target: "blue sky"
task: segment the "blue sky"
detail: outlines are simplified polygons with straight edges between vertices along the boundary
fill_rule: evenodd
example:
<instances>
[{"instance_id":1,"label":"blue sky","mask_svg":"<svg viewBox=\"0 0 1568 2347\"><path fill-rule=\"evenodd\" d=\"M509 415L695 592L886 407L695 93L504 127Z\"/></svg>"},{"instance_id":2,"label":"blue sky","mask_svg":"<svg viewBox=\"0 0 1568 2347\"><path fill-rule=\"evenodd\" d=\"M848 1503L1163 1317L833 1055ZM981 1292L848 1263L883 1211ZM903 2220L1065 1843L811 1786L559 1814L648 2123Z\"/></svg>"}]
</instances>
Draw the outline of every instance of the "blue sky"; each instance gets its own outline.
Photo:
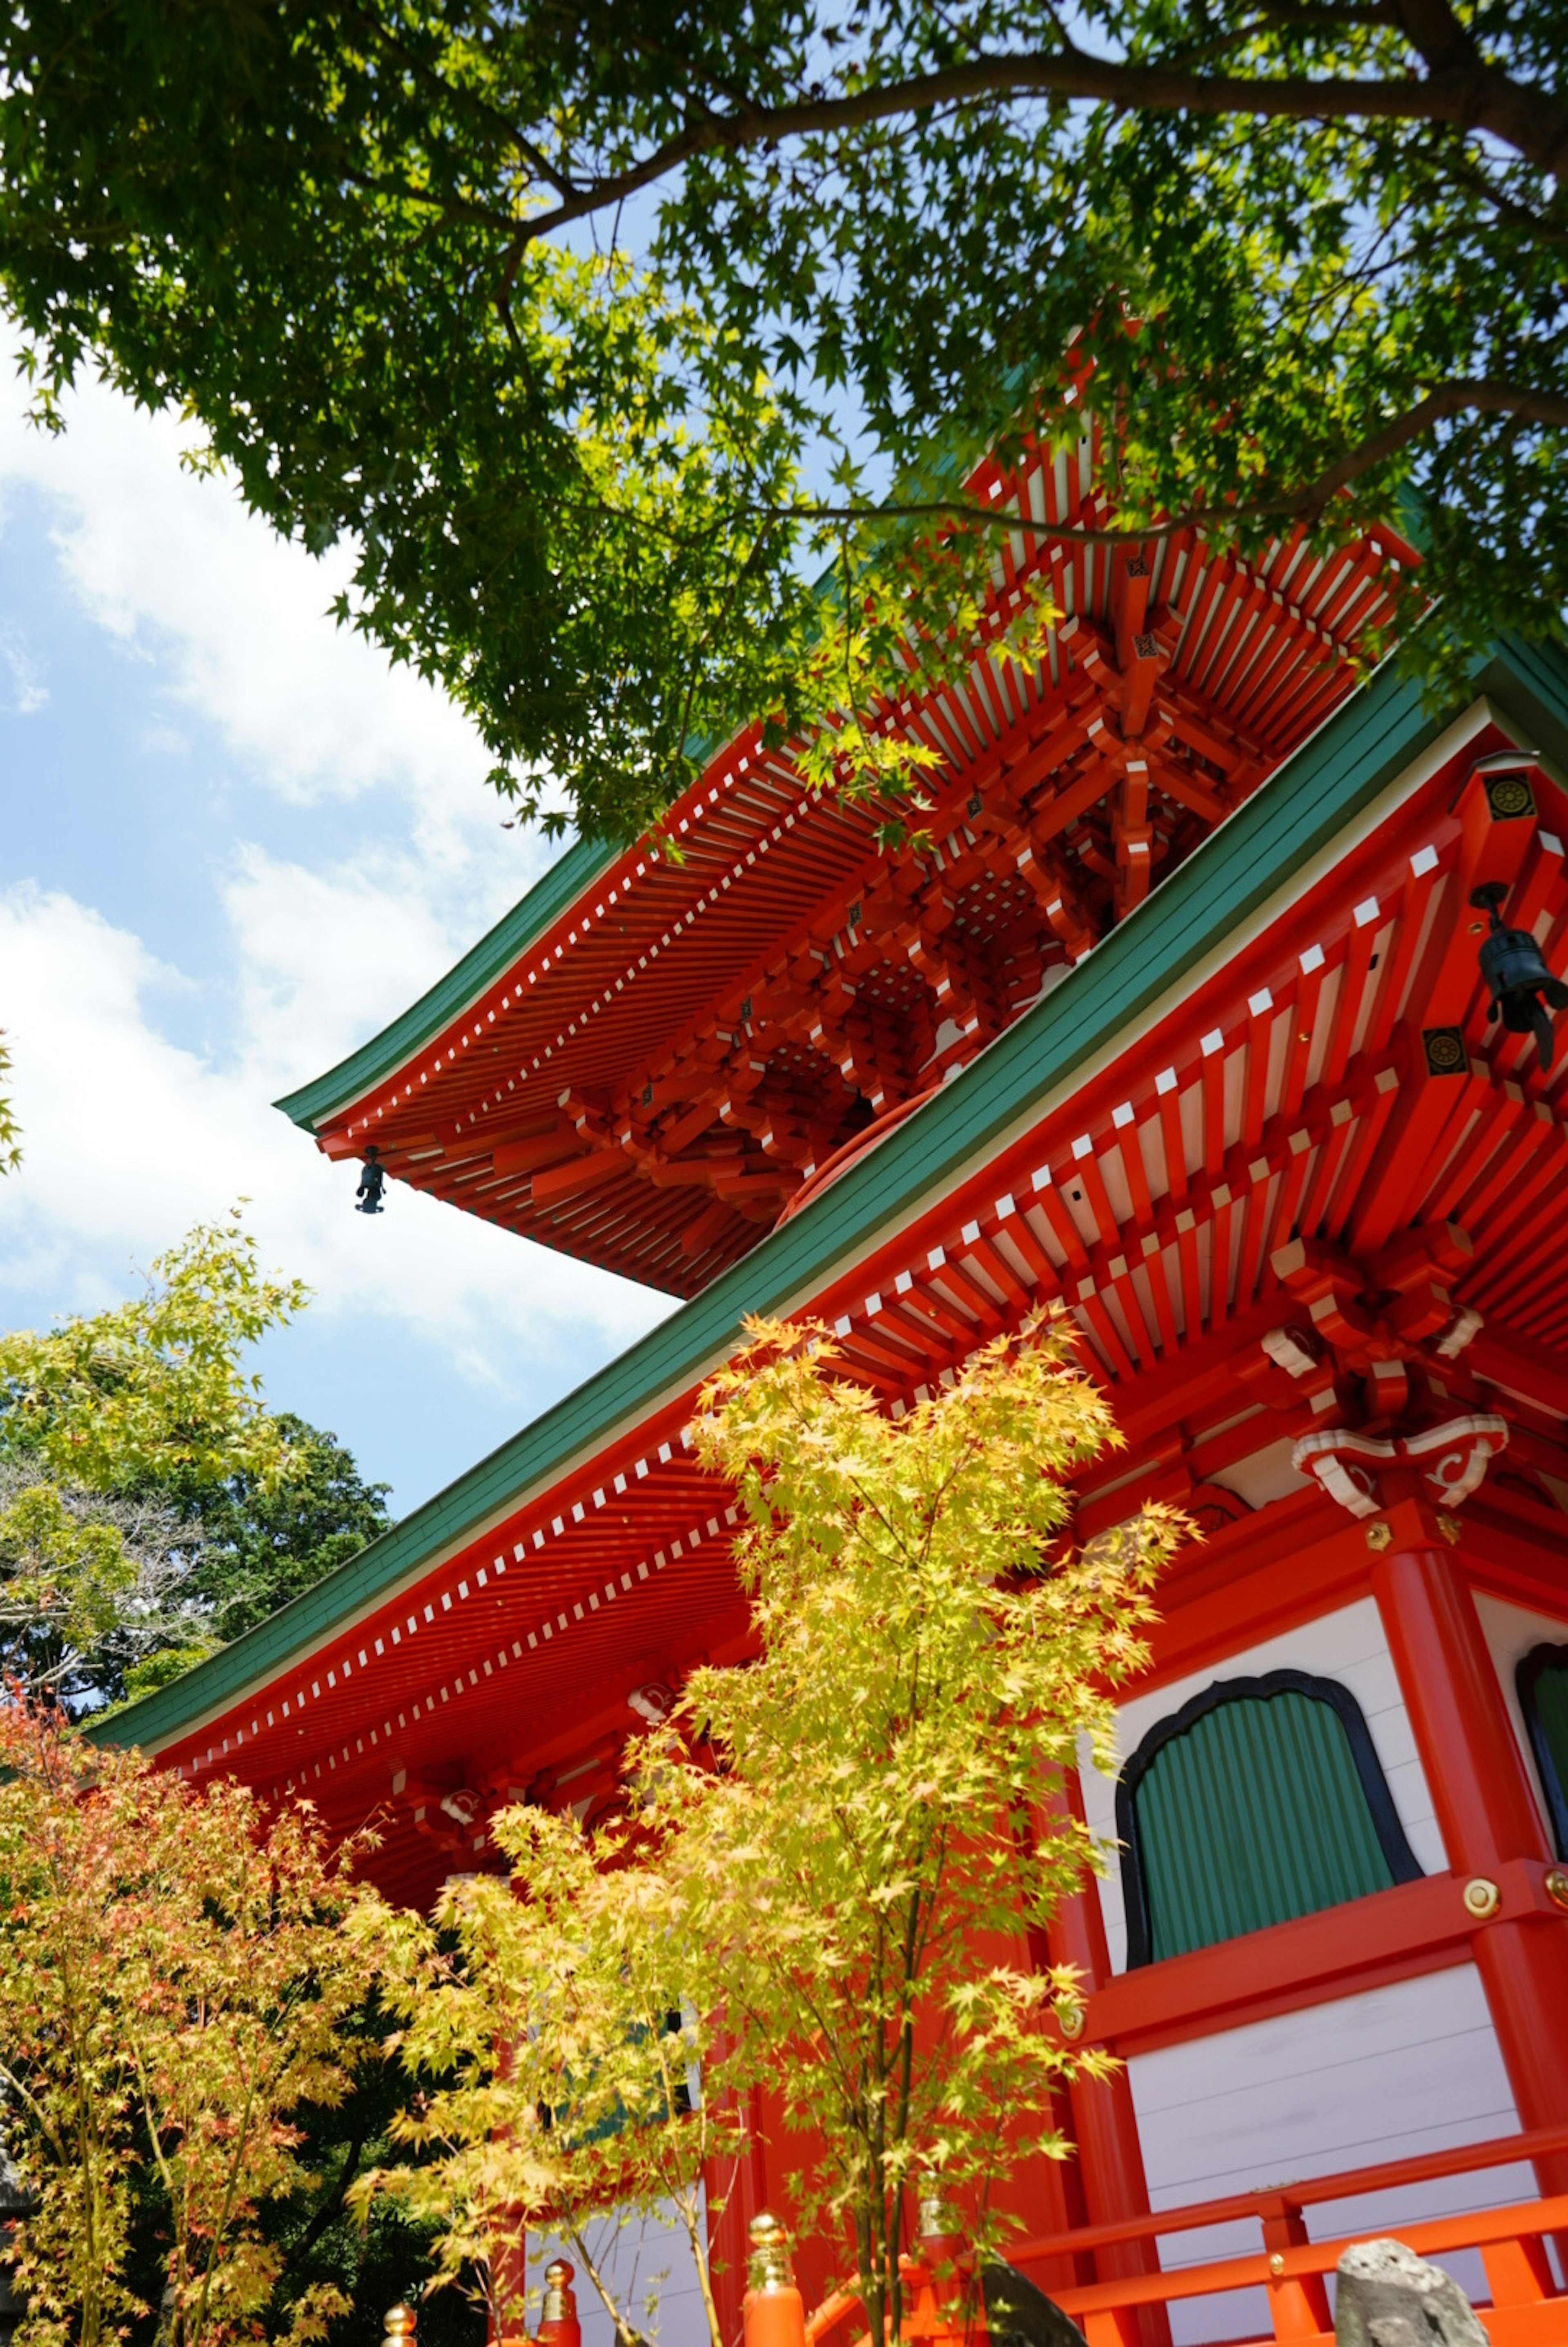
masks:
<instances>
[{"instance_id":1,"label":"blue sky","mask_svg":"<svg viewBox=\"0 0 1568 2347\"><path fill-rule=\"evenodd\" d=\"M9 1033L25 1162L0 1184L0 1325L31 1326L126 1295L154 1254L243 1194L268 1263L304 1276L316 1293L309 1313L261 1348L269 1399L340 1433L402 1511L441 1486L662 1316L668 1301L397 1189L379 1220L351 1213L355 1169L329 1166L269 1102L328 1066L403 1007L536 878L554 852L535 836L504 831L471 728L442 697L337 629L324 614L340 576L246 518L228 485L182 469L180 430L93 387L72 402L66 436L49 441L24 424L25 396L0 346L0 1023Z\"/></svg>"}]
</instances>

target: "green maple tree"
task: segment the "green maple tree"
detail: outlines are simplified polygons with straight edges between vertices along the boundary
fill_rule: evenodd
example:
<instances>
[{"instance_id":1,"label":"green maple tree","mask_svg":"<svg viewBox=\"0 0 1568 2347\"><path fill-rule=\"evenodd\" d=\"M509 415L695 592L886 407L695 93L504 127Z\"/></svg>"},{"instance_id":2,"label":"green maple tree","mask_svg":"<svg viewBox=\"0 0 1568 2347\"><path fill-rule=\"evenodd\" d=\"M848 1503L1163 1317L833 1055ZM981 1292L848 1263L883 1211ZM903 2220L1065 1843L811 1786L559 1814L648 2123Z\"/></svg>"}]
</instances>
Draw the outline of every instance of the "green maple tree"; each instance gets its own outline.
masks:
<instances>
[{"instance_id":1,"label":"green maple tree","mask_svg":"<svg viewBox=\"0 0 1568 2347\"><path fill-rule=\"evenodd\" d=\"M15 1330L0 1334L0 1444L14 1456L29 1458L61 1482L107 1491L176 1481L209 1486L241 1471L275 1485L290 1469L289 1448L261 1399L260 1376L243 1367L245 1348L303 1308L310 1292L300 1280L262 1274L254 1241L235 1210L224 1222L196 1225L181 1242L154 1259L143 1293L97 1314L71 1316L46 1331Z\"/></svg>"},{"instance_id":2,"label":"green maple tree","mask_svg":"<svg viewBox=\"0 0 1568 2347\"><path fill-rule=\"evenodd\" d=\"M1074 2049L1044 2024L1079 1999L1071 1972L1035 1970L1026 1940L1096 1861L1083 1828L1044 1799L1076 1762L1081 1737L1104 1758L1112 1749L1113 1690L1143 1665L1154 1580L1185 1528L1172 1511L1149 1507L1080 1553L1063 1545L1071 1505L1063 1477L1119 1438L1060 1320L1044 1317L993 1341L897 1420L840 1374L829 1332L753 1322L751 1348L705 1389L697 1430L698 1457L735 1485L747 1522L736 1552L760 1650L749 1665L697 1670L681 1699L686 1727L710 1739L717 1773L667 1768L649 1788L684 1820L671 1845L681 1908L722 1992L729 2080L772 2086L789 2126L816 2144L791 2186L801 2219L850 2242L871 2336L899 2335L904 2311L900 2261L921 2197L950 2200L980 2256L1006 2233L994 2194L1020 2157L1066 2156L1051 2102L1064 2078L1106 2074L1103 2053Z\"/></svg>"},{"instance_id":3,"label":"green maple tree","mask_svg":"<svg viewBox=\"0 0 1568 2347\"><path fill-rule=\"evenodd\" d=\"M1066 2155L1050 2107L1064 2077L1105 2075L1104 2053L1076 2049L1047 2024L1079 2000L1072 1973L1033 1969L1027 1935L1097 1860L1084 1829L1048 1798L1084 1737L1108 1753L1114 1688L1141 1665L1154 1578L1183 1529L1170 1511L1149 1509L1078 1554L1062 1542L1071 1512L1063 1475L1117 1439L1098 1390L1076 1371L1062 1323L1044 1319L994 1342L898 1421L842 1376L827 1332L753 1323L750 1348L704 1389L696 1434L700 1458L736 1488L746 1519L736 1556L751 1597L757 1654L743 1665L695 1672L672 1722L633 1758L624 1818L595 1831L523 1808L492 1820L507 1873L449 1884L433 1919L398 1918L387 1963L402 2061L432 2082L423 2110L398 2127L428 2163L382 2183L442 2225L446 2270L484 2270L500 2335L518 2328L512 2256L522 2220L566 2234L629 2341L638 2324L589 2250L586 2217L674 2206L699 2273L714 2347L720 2346L698 2190L706 2160L722 2188L750 2088L769 2087L802 2146L790 2192L798 2219L845 2245L873 2337L898 2334L903 2312L900 2259L919 2196L950 2195L980 2252L1004 2234L994 2191L1020 2157Z\"/></svg>"},{"instance_id":4,"label":"green maple tree","mask_svg":"<svg viewBox=\"0 0 1568 2347\"><path fill-rule=\"evenodd\" d=\"M351 1926L374 1901L351 1881L356 1844L330 1851L318 1820L303 1803L269 1814L247 1788L221 1780L201 1792L133 1752L88 1747L58 1713L10 1697L0 1707L0 2077L9 2153L26 2199L3 2252L24 2300L23 2347L101 2347L154 2311L127 2279L136 2202L150 2178L160 2190L158 2331L171 2347L214 2347L250 2336L270 2303L283 2260L262 2221L268 2206L300 2190L300 2106L331 2107L345 2096L361 2045L343 2026L364 1998L373 1969L365 1934ZM344 2300L331 2283L317 2283L293 2299L283 2331L300 2340L318 2339Z\"/></svg>"},{"instance_id":5,"label":"green maple tree","mask_svg":"<svg viewBox=\"0 0 1568 2347\"><path fill-rule=\"evenodd\" d=\"M1427 548L1421 587L1403 581L1407 657L1445 684L1503 628L1561 639L1568 588L1567 15L1543 0L1093 0L1065 15L1043 0L727 0L693 11L659 0L104 0L85 40L76 0L36 0L12 15L0 121L0 264L39 415L58 422L65 386L94 366L141 403L186 411L254 510L311 548L351 542L356 568L341 615L449 688L477 720L502 789L534 814L553 774L581 829L624 834L658 815L709 740L751 720L804 739L826 773L886 793L911 778L869 723L914 646L928 676L967 658L974 607L1013 515L962 490L979 456L1105 426L1116 518L1054 533L1094 540L1198 520L1212 539L1254 551L1300 527L1317 549L1375 519L1409 522ZM1420 593L1436 589L1437 613L1410 636Z\"/></svg>"},{"instance_id":6,"label":"green maple tree","mask_svg":"<svg viewBox=\"0 0 1568 2347\"><path fill-rule=\"evenodd\" d=\"M417 2158L373 2172L354 2191L361 2207L387 2199L437 2229L437 2272L449 2286L476 2277L495 2338L519 2338L525 2329L525 2280L518 2250L524 2225L558 2229L609 2311L623 2347L632 2347L649 2311L647 2292L626 2288L589 2219L612 2211L616 2227L650 2217L677 2228L692 2253L712 2347L724 2347L707 2253L708 2178L718 2177L713 2215L740 2147L732 2103L693 2081L712 2050L711 2027L697 2004L707 1970L673 1901L657 1840L615 1823L589 1832L573 1817L513 1808L493 1823L508 1872L448 1881L429 1920L404 1912L381 1928L382 1995L397 2020L397 2056L423 2091L392 2123L391 2137Z\"/></svg>"}]
</instances>

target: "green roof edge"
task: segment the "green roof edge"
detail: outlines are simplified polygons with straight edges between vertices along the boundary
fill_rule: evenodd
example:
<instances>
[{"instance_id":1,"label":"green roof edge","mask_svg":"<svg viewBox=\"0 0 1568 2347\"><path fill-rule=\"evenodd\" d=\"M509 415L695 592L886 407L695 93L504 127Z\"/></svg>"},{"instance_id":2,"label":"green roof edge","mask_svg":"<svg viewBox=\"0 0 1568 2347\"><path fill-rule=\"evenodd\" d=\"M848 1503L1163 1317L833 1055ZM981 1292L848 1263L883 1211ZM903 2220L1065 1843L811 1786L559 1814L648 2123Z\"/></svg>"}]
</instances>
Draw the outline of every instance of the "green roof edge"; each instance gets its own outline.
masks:
<instances>
[{"instance_id":1,"label":"green roof edge","mask_svg":"<svg viewBox=\"0 0 1568 2347\"><path fill-rule=\"evenodd\" d=\"M379 1602L437 1550L456 1545L515 1497L658 1394L687 1384L732 1347L744 1312L784 1307L889 1217L937 1185L1030 1105L1072 1074L1217 945L1482 693L1536 731L1535 744L1568 764L1568 656L1512 640L1473 665L1468 698L1436 712L1391 659L1051 994L1006 1030L968 1068L816 1199L691 1300L321 1583L165 1688L88 1730L112 1742L164 1746L330 1633L334 1624Z\"/></svg>"},{"instance_id":2,"label":"green roof edge","mask_svg":"<svg viewBox=\"0 0 1568 2347\"><path fill-rule=\"evenodd\" d=\"M318 1121L363 1095L433 1038L463 1008L494 981L624 850L624 844L578 838L519 900L443 977L384 1029L321 1076L272 1103L303 1129L314 1132Z\"/></svg>"}]
</instances>

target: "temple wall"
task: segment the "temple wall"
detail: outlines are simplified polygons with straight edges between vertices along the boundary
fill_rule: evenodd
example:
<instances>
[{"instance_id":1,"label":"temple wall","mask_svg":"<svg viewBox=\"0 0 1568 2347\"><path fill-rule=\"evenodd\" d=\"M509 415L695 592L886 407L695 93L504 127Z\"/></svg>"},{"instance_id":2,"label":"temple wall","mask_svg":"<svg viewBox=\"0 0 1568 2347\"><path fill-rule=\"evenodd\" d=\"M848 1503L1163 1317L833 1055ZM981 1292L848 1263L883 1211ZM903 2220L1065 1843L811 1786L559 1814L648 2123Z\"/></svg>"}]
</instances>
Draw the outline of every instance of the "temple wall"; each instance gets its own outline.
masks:
<instances>
[{"instance_id":1,"label":"temple wall","mask_svg":"<svg viewBox=\"0 0 1568 2347\"><path fill-rule=\"evenodd\" d=\"M1343 1683L1359 1704L1400 1819L1416 1859L1425 1871L1443 1870L1449 1864L1375 1601L1370 1597L1227 1655L1221 1661L1127 1701L1117 1709L1118 1747L1124 1759L1150 1729L1213 1682L1291 1667ZM1121 1878L1115 1852L1115 1782L1086 1765L1080 1771L1085 1811L1092 1830L1109 1853L1110 1870L1098 1885L1114 1971L1125 1969L1126 1933Z\"/></svg>"},{"instance_id":2,"label":"temple wall","mask_svg":"<svg viewBox=\"0 0 1568 2347\"><path fill-rule=\"evenodd\" d=\"M1477 1971L1466 1963L1133 2056L1128 2068L1153 2208L1161 2209L1512 2133L1519 2125ZM1532 2170L1522 2163L1479 2175L1447 2178L1370 2198L1326 2203L1309 2212L1315 2238L1532 2198ZM1172 2306L1174 2347L1271 2330L1262 2290ZM1166 2269L1257 2250L1257 2223L1244 2222L1168 2238L1161 2246ZM1486 2295L1479 2255L1466 2251L1444 2261L1471 2294Z\"/></svg>"}]
</instances>

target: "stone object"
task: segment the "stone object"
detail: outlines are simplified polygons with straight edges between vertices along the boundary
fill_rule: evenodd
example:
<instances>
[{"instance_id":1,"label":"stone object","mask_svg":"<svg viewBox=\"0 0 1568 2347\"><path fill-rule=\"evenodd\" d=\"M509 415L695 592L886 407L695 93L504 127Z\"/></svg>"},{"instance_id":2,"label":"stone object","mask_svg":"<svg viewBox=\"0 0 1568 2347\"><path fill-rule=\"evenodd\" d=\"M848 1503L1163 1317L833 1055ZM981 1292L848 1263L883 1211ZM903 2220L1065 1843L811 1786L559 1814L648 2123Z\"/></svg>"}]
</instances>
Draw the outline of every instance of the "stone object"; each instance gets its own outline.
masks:
<instances>
[{"instance_id":1,"label":"stone object","mask_svg":"<svg viewBox=\"0 0 1568 2347\"><path fill-rule=\"evenodd\" d=\"M1351 2246L1338 2261L1335 2319L1336 2347L1490 2347L1489 2338L1463 2291L1445 2270L1421 2259L1397 2239L1381 2239Z\"/></svg>"},{"instance_id":2,"label":"stone object","mask_svg":"<svg viewBox=\"0 0 1568 2347\"><path fill-rule=\"evenodd\" d=\"M983 2265L981 2277L987 2328L992 2347L1087 2347L1084 2335L1070 2317L1023 2274L1001 2260Z\"/></svg>"}]
</instances>

